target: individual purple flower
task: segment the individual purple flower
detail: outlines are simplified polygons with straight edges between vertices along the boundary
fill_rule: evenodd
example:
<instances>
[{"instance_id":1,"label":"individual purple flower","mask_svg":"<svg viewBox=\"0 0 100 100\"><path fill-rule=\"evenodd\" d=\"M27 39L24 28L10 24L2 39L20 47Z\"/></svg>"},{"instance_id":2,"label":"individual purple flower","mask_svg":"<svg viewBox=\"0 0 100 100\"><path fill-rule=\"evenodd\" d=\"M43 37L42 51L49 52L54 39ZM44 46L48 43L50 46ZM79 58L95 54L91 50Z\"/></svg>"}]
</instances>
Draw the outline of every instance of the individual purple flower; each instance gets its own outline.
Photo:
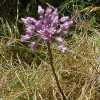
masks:
<instances>
[{"instance_id":1,"label":"individual purple flower","mask_svg":"<svg viewBox=\"0 0 100 100\"><path fill-rule=\"evenodd\" d=\"M64 35L65 30L68 30L71 25L72 25L73 21L67 16L60 17L58 13L58 10L52 6L50 5L48 5L48 7L46 9L42 8L39 4L38 8L38 12L39 16L37 19L31 18L33 17L29 17L23 18L21 19L24 24L25 28L25 32L26 32L24 36L23 34L21 40L25 42L26 41L27 43L27 40L31 39L31 37L35 35L35 36L39 37L45 41L51 41L52 39L56 39L56 36L60 36ZM64 52L65 50L64 46L64 42L59 45L60 47L58 48L62 49L60 50Z\"/></svg>"},{"instance_id":2,"label":"individual purple flower","mask_svg":"<svg viewBox=\"0 0 100 100\"><path fill-rule=\"evenodd\" d=\"M58 48L60 51L64 53L67 49L64 45L59 45Z\"/></svg>"},{"instance_id":3,"label":"individual purple flower","mask_svg":"<svg viewBox=\"0 0 100 100\"><path fill-rule=\"evenodd\" d=\"M30 39L30 37L27 33L26 35L22 35L21 38L21 42L25 42Z\"/></svg>"},{"instance_id":4,"label":"individual purple flower","mask_svg":"<svg viewBox=\"0 0 100 100\"><path fill-rule=\"evenodd\" d=\"M39 4L38 9L38 14L40 14L40 15L44 13L44 10Z\"/></svg>"},{"instance_id":5,"label":"individual purple flower","mask_svg":"<svg viewBox=\"0 0 100 100\"><path fill-rule=\"evenodd\" d=\"M56 41L60 44L62 44L64 41L62 37L56 37Z\"/></svg>"},{"instance_id":6,"label":"individual purple flower","mask_svg":"<svg viewBox=\"0 0 100 100\"><path fill-rule=\"evenodd\" d=\"M64 53L67 49L64 45L64 41L62 37L57 37L56 40L58 43L58 49L62 52Z\"/></svg>"},{"instance_id":7,"label":"individual purple flower","mask_svg":"<svg viewBox=\"0 0 100 100\"><path fill-rule=\"evenodd\" d=\"M47 15L51 13L52 12L52 8L51 7L47 7L46 12Z\"/></svg>"},{"instance_id":8,"label":"individual purple flower","mask_svg":"<svg viewBox=\"0 0 100 100\"><path fill-rule=\"evenodd\" d=\"M37 45L36 46L36 42L31 42L29 46L30 48L35 49Z\"/></svg>"},{"instance_id":9,"label":"individual purple flower","mask_svg":"<svg viewBox=\"0 0 100 100\"><path fill-rule=\"evenodd\" d=\"M69 16L63 16L65 17L61 17L60 21L63 22L65 22L69 20Z\"/></svg>"}]
</instances>

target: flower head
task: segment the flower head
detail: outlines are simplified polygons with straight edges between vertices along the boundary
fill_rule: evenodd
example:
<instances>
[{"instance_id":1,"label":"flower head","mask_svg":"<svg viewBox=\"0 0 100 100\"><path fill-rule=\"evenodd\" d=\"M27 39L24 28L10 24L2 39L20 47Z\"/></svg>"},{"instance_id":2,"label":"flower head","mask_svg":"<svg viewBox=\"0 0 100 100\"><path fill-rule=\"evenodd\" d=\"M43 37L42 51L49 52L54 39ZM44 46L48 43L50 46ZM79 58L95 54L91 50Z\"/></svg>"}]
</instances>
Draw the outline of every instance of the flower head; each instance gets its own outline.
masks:
<instances>
[{"instance_id":1,"label":"flower head","mask_svg":"<svg viewBox=\"0 0 100 100\"><path fill-rule=\"evenodd\" d=\"M57 33L62 33L63 35L63 32L69 28L73 22L72 22L68 16L66 16L60 17L58 13L58 10L52 6L50 4L46 9L42 8L39 4L38 8L38 12L39 16L38 19L33 19L35 18L29 17L23 18L21 19L24 24L25 28L25 32L26 32L24 36L23 34L21 40L25 42L26 40L26 43L28 39L29 39L34 35L41 38L42 39L46 41L51 41L49 40L56 39L54 38L58 35L56 34L61 35ZM65 46L61 46L60 44L60 48L63 47ZM59 37L58 41L60 39ZM63 52L65 50L64 48Z\"/></svg>"}]
</instances>

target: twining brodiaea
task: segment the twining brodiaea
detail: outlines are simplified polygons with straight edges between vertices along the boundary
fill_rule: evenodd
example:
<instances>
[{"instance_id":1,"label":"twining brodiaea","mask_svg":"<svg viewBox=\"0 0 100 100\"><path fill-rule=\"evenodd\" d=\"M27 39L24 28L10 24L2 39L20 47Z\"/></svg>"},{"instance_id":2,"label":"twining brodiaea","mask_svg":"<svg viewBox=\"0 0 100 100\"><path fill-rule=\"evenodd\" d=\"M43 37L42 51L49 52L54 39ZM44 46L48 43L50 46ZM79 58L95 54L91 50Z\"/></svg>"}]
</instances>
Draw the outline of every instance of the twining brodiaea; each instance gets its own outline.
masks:
<instances>
[{"instance_id":1,"label":"twining brodiaea","mask_svg":"<svg viewBox=\"0 0 100 100\"><path fill-rule=\"evenodd\" d=\"M65 34L64 35L65 30L66 32L72 24L74 22L67 16L59 16L58 11L57 9L50 5L47 5L49 6L45 9L43 9L39 4L38 9L38 11L39 17L36 19L32 17L28 17L22 18L21 19L24 24L25 28L25 34L21 36L21 41L24 42L28 42L34 35L44 40L45 41L50 41L54 39L55 40L58 42L58 49L62 51L63 52L67 51L66 50L66 47L64 45L64 40L63 38ZM35 47L36 49L36 43L34 40L29 46L34 49Z\"/></svg>"}]
</instances>

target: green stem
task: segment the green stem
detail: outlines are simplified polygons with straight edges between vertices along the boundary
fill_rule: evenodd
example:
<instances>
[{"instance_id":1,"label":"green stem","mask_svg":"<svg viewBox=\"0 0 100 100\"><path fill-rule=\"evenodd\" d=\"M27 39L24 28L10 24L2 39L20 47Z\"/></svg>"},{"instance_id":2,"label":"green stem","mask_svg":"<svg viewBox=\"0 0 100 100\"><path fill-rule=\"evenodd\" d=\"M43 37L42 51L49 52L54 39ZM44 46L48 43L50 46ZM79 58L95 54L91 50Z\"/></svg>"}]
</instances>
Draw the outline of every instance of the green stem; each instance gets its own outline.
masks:
<instances>
[{"instance_id":1,"label":"green stem","mask_svg":"<svg viewBox=\"0 0 100 100\"><path fill-rule=\"evenodd\" d=\"M57 75L55 71L55 69L53 63L53 59L52 52L49 40L47 43L48 50L48 54L50 63L54 77L58 88L63 98L63 100L66 100L66 98L65 94L64 94L59 82Z\"/></svg>"}]
</instances>

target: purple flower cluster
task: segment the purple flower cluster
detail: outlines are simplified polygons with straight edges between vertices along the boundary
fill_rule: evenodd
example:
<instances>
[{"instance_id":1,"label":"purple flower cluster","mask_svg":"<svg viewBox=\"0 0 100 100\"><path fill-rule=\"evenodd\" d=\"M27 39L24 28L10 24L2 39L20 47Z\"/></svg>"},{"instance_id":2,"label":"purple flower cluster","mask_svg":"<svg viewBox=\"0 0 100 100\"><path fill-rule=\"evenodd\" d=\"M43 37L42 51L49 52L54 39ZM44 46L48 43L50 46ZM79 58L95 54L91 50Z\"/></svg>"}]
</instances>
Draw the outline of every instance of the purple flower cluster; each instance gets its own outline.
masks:
<instances>
[{"instance_id":1,"label":"purple flower cluster","mask_svg":"<svg viewBox=\"0 0 100 100\"><path fill-rule=\"evenodd\" d=\"M59 47L58 45L59 51L60 49L63 53L66 49L64 46L63 35L64 35L63 32L65 31L72 25L73 21L69 19L69 17L67 16L59 17L58 10L50 5L45 9L44 9L40 6L38 6L38 12L39 16L38 19L33 19L35 18L29 17L23 18L21 19L24 24L25 28L25 34L21 36L21 40L22 42L26 42L34 35L39 37L46 41L51 41L49 40L55 39L58 43ZM34 42L33 41L30 45L31 48L35 48L36 47L36 43ZM62 34L60 34L61 32ZM58 36L60 37L57 37Z\"/></svg>"}]
</instances>

